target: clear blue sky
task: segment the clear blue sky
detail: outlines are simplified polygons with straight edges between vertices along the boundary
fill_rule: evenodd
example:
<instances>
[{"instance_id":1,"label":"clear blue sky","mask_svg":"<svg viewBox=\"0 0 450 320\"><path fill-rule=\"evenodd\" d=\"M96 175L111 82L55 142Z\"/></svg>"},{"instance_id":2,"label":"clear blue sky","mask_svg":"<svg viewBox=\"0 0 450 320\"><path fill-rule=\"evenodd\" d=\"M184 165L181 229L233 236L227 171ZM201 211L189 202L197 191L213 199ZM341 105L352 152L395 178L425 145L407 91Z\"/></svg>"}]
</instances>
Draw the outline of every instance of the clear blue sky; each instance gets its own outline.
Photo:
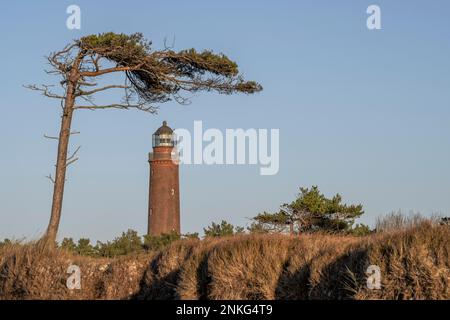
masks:
<instances>
[{"instance_id":1,"label":"clear blue sky","mask_svg":"<svg viewBox=\"0 0 450 320\"><path fill-rule=\"evenodd\" d=\"M147 153L151 148L151 134L165 118L173 127L192 128L193 120L202 120L205 128L280 128L280 172L274 176L260 176L258 166L185 166L181 168L182 232L202 231L204 225L223 219L242 226L249 222L246 218L265 210L275 210L281 203L293 200L299 186L318 185L327 196L340 192L346 202L363 203L366 213L361 222L372 224L377 216L395 210L450 214L450 27L448 1L231 1L128 1L13 1L2 3L0 14L1 57L0 170L0 237L35 238L45 231L50 212L52 184L44 177L53 171L56 142L42 138L43 134L56 134L59 126L58 103L23 88L21 84L46 83L50 80L43 72L46 54L83 35L108 31L130 33L138 31L153 41L154 48L162 48L164 37L176 39L175 50L193 47L198 49L209 48L226 54L237 61L246 77L261 82L265 90L256 96L224 96L208 93L195 95L190 106L169 103L162 106L157 116L131 111L80 112L75 116L73 128L82 132L73 139L73 145L81 145L80 160L69 170L60 235L104 240L112 238L130 227L144 234L147 223L148 171ZM66 7L71 4L80 5L82 12L82 30L68 30L65 25ZM366 28L366 9L371 3L381 6L382 30L370 31Z\"/></svg>"}]
</instances>

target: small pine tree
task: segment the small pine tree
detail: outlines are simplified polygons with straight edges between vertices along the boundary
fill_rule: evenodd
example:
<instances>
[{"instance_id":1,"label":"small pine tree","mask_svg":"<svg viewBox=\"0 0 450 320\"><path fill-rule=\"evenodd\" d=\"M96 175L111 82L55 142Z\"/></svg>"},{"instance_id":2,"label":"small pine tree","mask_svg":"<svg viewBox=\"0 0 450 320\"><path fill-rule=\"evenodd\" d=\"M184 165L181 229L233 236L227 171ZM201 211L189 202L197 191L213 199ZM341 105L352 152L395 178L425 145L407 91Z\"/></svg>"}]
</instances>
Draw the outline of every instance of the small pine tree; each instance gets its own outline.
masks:
<instances>
[{"instance_id":1,"label":"small pine tree","mask_svg":"<svg viewBox=\"0 0 450 320\"><path fill-rule=\"evenodd\" d=\"M76 252L77 246L73 240L72 238L64 238L61 243L60 248L67 250L71 252Z\"/></svg>"},{"instance_id":2,"label":"small pine tree","mask_svg":"<svg viewBox=\"0 0 450 320\"><path fill-rule=\"evenodd\" d=\"M348 233L354 236L365 236L369 235L373 232L368 225L362 224L356 224Z\"/></svg>"},{"instance_id":3,"label":"small pine tree","mask_svg":"<svg viewBox=\"0 0 450 320\"><path fill-rule=\"evenodd\" d=\"M91 245L90 240L91 239L85 238L80 238L78 241L76 248L76 252L80 255L90 256L94 256L97 255L96 247L95 249L94 246Z\"/></svg>"},{"instance_id":4,"label":"small pine tree","mask_svg":"<svg viewBox=\"0 0 450 320\"><path fill-rule=\"evenodd\" d=\"M355 205L342 204L342 197L338 194L331 198L326 198L319 190L317 186L313 186L310 188L300 188L300 192L297 198L292 202L288 204L283 204L278 212L272 213L265 212L257 215L253 219L260 229L265 230L279 232L289 232L293 234L301 232L324 231L331 232L348 232L354 223L355 219L361 216L364 212L361 204Z\"/></svg>"},{"instance_id":5,"label":"small pine tree","mask_svg":"<svg viewBox=\"0 0 450 320\"><path fill-rule=\"evenodd\" d=\"M182 238L187 239L194 239L198 240L200 239L199 237L199 233L197 232L193 233L187 233L182 235Z\"/></svg>"},{"instance_id":6,"label":"small pine tree","mask_svg":"<svg viewBox=\"0 0 450 320\"><path fill-rule=\"evenodd\" d=\"M252 234L262 234L267 233L271 230L269 230L264 226L264 224L258 222L254 222L246 229Z\"/></svg>"},{"instance_id":7,"label":"small pine tree","mask_svg":"<svg viewBox=\"0 0 450 320\"><path fill-rule=\"evenodd\" d=\"M141 251L143 248L142 238L138 235L137 231L131 230L133 229L129 229L125 232L122 232L122 235L120 237L116 237L113 241L108 241L105 243L97 242L97 249L100 256L108 257L112 257L134 253Z\"/></svg>"},{"instance_id":8,"label":"small pine tree","mask_svg":"<svg viewBox=\"0 0 450 320\"><path fill-rule=\"evenodd\" d=\"M235 226L234 230L234 234L237 235L246 233L245 232L245 228L240 226Z\"/></svg>"},{"instance_id":9,"label":"small pine tree","mask_svg":"<svg viewBox=\"0 0 450 320\"><path fill-rule=\"evenodd\" d=\"M238 226L236 227L224 220L222 220L220 224L217 224L213 222L211 225L206 228L204 228L204 231L205 237L214 237L231 236L236 234L240 234L245 232L244 228Z\"/></svg>"}]
</instances>

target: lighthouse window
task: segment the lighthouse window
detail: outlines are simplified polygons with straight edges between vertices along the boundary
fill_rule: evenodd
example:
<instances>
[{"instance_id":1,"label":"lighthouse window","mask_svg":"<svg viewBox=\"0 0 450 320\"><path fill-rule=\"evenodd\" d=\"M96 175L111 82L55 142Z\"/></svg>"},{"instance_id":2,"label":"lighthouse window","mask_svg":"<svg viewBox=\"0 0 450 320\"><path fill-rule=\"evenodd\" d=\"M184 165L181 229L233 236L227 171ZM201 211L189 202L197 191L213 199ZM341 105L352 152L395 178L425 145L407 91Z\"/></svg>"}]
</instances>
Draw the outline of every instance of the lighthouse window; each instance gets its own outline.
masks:
<instances>
[{"instance_id":1,"label":"lighthouse window","mask_svg":"<svg viewBox=\"0 0 450 320\"><path fill-rule=\"evenodd\" d=\"M153 135L153 146L174 146L174 141L172 135L169 135L165 134L163 135Z\"/></svg>"}]
</instances>

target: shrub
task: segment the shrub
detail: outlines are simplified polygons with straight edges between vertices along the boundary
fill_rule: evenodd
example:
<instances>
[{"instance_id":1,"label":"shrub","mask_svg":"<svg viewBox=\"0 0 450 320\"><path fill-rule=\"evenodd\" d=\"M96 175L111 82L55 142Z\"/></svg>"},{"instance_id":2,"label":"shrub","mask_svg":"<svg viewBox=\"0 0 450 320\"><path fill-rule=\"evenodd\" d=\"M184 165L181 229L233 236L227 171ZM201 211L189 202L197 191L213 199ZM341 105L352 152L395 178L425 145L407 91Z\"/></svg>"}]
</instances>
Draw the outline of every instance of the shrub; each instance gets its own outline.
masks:
<instances>
[{"instance_id":1,"label":"shrub","mask_svg":"<svg viewBox=\"0 0 450 320\"><path fill-rule=\"evenodd\" d=\"M235 227L231 224L224 220L222 220L220 224L217 224L213 222L211 225L206 228L204 228L204 231L205 237L216 237L231 236L235 234L242 233L244 232L244 228L240 227Z\"/></svg>"},{"instance_id":2,"label":"shrub","mask_svg":"<svg viewBox=\"0 0 450 320\"><path fill-rule=\"evenodd\" d=\"M264 225L264 224L256 222L254 222L246 229L252 234L258 234L269 233L270 231Z\"/></svg>"},{"instance_id":3,"label":"shrub","mask_svg":"<svg viewBox=\"0 0 450 320\"><path fill-rule=\"evenodd\" d=\"M79 239L76 244L72 238L64 238L59 246L60 248L79 255L95 257L108 257L108 258L142 252L145 250L152 251L161 250L173 242L182 238L185 239L199 239L198 233L188 233L182 236L175 232L158 236L145 235L144 237L138 235L137 231L129 229L120 236L111 241L104 242L98 241L94 247L90 242L90 239L84 238ZM3 242L0 242L0 248L1 246Z\"/></svg>"},{"instance_id":4,"label":"shrub","mask_svg":"<svg viewBox=\"0 0 450 320\"><path fill-rule=\"evenodd\" d=\"M183 238L188 239L194 239L199 240L199 233L195 232L196 233L187 233L182 236Z\"/></svg>"},{"instance_id":5,"label":"shrub","mask_svg":"<svg viewBox=\"0 0 450 320\"><path fill-rule=\"evenodd\" d=\"M441 225L445 225L450 226L450 217L443 217L442 219L441 217L440 224Z\"/></svg>"},{"instance_id":6,"label":"shrub","mask_svg":"<svg viewBox=\"0 0 450 320\"><path fill-rule=\"evenodd\" d=\"M80 238L78 241L76 248L76 252L80 255L91 256L95 256L97 255L97 251L95 247L91 245L90 240L91 239L84 238Z\"/></svg>"},{"instance_id":7,"label":"shrub","mask_svg":"<svg viewBox=\"0 0 450 320\"><path fill-rule=\"evenodd\" d=\"M144 248L147 250L160 250L175 241L180 239L181 238L179 234L175 232L171 232L173 233L163 234L159 236L145 235L144 238Z\"/></svg>"},{"instance_id":8,"label":"shrub","mask_svg":"<svg viewBox=\"0 0 450 320\"><path fill-rule=\"evenodd\" d=\"M372 232L372 231L369 226L368 226L364 224L356 224L348 233L354 236L366 236L371 234Z\"/></svg>"},{"instance_id":9,"label":"shrub","mask_svg":"<svg viewBox=\"0 0 450 320\"><path fill-rule=\"evenodd\" d=\"M77 246L73 240L72 238L64 238L61 243L60 248L67 250L71 252L76 252L77 250Z\"/></svg>"},{"instance_id":10,"label":"shrub","mask_svg":"<svg viewBox=\"0 0 450 320\"><path fill-rule=\"evenodd\" d=\"M105 243L97 242L97 250L99 255L105 257L113 257L137 252L142 251L143 247L142 238L138 235L137 231L131 230L133 229L129 229L125 232L123 232L121 236L114 239L113 241L109 241Z\"/></svg>"}]
</instances>

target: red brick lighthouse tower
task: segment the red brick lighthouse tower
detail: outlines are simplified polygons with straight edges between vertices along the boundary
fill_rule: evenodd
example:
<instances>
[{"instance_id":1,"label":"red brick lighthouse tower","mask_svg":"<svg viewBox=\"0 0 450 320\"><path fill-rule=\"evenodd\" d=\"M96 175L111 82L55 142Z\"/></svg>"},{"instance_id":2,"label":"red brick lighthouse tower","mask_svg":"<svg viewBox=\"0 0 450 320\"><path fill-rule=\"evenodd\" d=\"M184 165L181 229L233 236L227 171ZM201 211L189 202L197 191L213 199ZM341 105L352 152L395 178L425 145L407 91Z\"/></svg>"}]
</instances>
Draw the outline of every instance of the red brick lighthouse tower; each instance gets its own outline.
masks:
<instances>
[{"instance_id":1,"label":"red brick lighthouse tower","mask_svg":"<svg viewBox=\"0 0 450 320\"><path fill-rule=\"evenodd\" d=\"M148 235L160 235L163 233L175 232L180 233L180 210L179 187L179 168L178 164L172 160L172 152L174 151L175 141L173 131L168 125L165 120L162 125L153 135L152 144L153 148L153 152L149 153L150 173L149 207L148 218Z\"/></svg>"}]
</instances>

